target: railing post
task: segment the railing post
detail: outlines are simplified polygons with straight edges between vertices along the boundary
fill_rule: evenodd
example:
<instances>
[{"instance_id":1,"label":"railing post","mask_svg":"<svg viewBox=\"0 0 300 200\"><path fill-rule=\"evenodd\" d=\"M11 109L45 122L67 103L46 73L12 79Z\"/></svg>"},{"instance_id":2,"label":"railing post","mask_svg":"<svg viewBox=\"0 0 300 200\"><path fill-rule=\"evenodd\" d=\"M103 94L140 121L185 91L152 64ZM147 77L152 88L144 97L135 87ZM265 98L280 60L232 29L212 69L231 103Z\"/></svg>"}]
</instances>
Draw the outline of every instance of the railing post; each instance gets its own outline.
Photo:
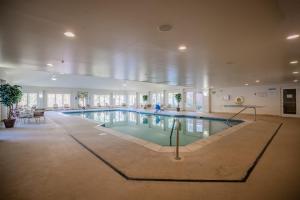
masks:
<instances>
[{"instance_id":1,"label":"railing post","mask_svg":"<svg viewBox=\"0 0 300 200\"><path fill-rule=\"evenodd\" d=\"M176 134L177 132L176 139L176 155L175 160L180 160L181 159L179 155L179 137L180 123L178 119L177 120L177 125L176 128L177 130Z\"/></svg>"}]
</instances>

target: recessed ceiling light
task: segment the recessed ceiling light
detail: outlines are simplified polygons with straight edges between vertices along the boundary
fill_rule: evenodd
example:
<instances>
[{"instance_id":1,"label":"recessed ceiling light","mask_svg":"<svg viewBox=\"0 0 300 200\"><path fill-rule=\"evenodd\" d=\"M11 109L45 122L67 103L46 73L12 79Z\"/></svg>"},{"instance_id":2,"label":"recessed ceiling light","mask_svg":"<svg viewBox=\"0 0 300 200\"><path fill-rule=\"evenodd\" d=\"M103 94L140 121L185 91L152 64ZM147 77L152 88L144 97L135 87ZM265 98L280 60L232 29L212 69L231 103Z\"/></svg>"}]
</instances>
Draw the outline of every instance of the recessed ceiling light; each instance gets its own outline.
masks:
<instances>
[{"instance_id":1,"label":"recessed ceiling light","mask_svg":"<svg viewBox=\"0 0 300 200\"><path fill-rule=\"evenodd\" d=\"M291 40L291 39L295 39L299 38L299 34L292 34L294 35L290 35L286 37L286 39Z\"/></svg>"},{"instance_id":2,"label":"recessed ceiling light","mask_svg":"<svg viewBox=\"0 0 300 200\"><path fill-rule=\"evenodd\" d=\"M67 37L75 37L75 34L72 32L66 32L63 34Z\"/></svg>"},{"instance_id":3,"label":"recessed ceiling light","mask_svg":"<svg viewBox=\"0 0 300 200\"><path fill-rule=\"evenodd\" d=\"M296 80L293 80L293 82L298 82L297 78Z\"/></svg>"},{"instance_id":4,"label":"recessed ceiling light","mask_svg":"<svg viewBox=\"0 0 300 200\"><path fill-rule=\"evenodd\" d=\"M257 83L258 83L261 81L259 80L254 81Z\"/></svg>"},{"instance_id":5,"label":"recessed ceiling light","mask_svg":"<svg viewBox=\"0 0 300 200\"><path fill-rule=\"evenodd\" d=\"M298 64L298 60L294 60L292 61L288 62L291 64Z\"/></svg>"},{"instance_id":6,"label":"recessed ceiling light","mask_svg":"<svg viewBox=\"0 0 300 200\"><path fill-rule=\"evenodd\" d=\"M180 45L178 48L178 50L183 51L184 51L188 48L184 45Z\"/></svg>"},{"instance_id":7,"label":"recessed ceiling light","mask_svg":"<svg viewBox=\"0 0 300 200\"><path fill-rule=\"evenodd\" d=\"M48 62L47 66L52 67L53 67L53 64L49 63Z\"/></svg>"},{"instance_id":8,"label":"recessed ceiling light","mask_svg":"<svg viewBox=\"0 0 300 200\"><path fill-rule=\"evenodd\" d=\"M295 74L298 74L300 72L297 71L295 71L291 73Z\"/></svg>"},{"instance_id":9,"label":"recessed ceiling light","mask_svg":"<svg viewBox=\"0 0 300 200\"><path fill-rule=\"evenodd\" d=\"M246 83L243 85L247 86L250 84Z\"/></svg>"}]
</instances>

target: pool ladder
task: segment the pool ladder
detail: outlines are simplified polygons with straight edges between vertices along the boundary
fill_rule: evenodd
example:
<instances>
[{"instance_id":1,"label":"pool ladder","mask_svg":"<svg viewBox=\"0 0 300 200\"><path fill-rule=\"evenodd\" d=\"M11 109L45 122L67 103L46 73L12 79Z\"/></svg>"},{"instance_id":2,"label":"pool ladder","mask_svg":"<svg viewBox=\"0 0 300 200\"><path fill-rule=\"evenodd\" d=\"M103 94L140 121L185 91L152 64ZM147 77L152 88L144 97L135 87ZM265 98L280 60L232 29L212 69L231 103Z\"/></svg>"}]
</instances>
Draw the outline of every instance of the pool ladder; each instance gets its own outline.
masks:
<instances>
[{"instance_id":1,"label":"pool ladder","mask_svg":"<svg viewBox=\"0 0 300 200\"><path fill-rule=\"evenodd\" d=\"M179 137L180 123L179 119L174 119L173 121L170 137L170 146L172 146L172 137L175 126L175 122L176 124L176 153L175 160L179 160L181 159L179 155Z\"/></svg>"}]
</instances>

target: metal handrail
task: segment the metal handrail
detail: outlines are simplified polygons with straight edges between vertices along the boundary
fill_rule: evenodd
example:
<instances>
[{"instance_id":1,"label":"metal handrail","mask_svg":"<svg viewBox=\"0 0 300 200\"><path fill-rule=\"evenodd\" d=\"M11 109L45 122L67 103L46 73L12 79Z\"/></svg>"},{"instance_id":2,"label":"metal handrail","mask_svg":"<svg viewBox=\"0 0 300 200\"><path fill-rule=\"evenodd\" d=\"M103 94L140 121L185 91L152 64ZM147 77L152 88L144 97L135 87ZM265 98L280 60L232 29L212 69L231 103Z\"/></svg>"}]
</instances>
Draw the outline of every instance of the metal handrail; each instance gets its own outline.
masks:
<instances>
[{"instance_id":1,"label":"metal handrail","mask_svg":"<svg viewBox=\"0 0 300 200\"><path fill-rule=\"evenodd\" d=\"M172 137L174 129L176 118L174 118L171 131L170 138L170 146L172 146Z\"/></svg>"},{"instance_id":2,"label":"metal handrail","mask_svg":"<svg viewBox=\"0 0 300 200\"><path fill-rule=\"evenodd\" d=\"M175 158L176 160L180 160L181 159L179 155L179 137L180 123L178 119L174 118L172 126L172 128L170 136L170 146L172 146L172 137L175 126L175 122L177 122L176 125L176 154Z\"/></svg>"},{"instance_id":3,"label":"metal handrail","mask_svg":"<svg viewBox=\"0 0 300 200\"><path fill-rule=\"evenodd\" d=\"M254 121L256 121L256 106L245 106L244 108L237 113L232 116L231 117L227 119L227 121L228 123L230 119L231 120L235 117L241 113L245 110L249 108L255 109L254 110Z\"/></svg>"}]
</instances>

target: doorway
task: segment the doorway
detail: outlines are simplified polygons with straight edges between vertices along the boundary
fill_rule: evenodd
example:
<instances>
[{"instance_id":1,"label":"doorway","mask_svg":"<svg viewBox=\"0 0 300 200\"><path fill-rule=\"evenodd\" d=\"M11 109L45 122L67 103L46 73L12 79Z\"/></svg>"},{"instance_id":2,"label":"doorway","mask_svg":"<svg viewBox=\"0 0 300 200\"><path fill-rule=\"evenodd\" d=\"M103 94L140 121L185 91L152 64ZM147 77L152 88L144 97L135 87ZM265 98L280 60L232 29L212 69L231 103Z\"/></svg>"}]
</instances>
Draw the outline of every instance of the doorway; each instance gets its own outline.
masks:
<instances>
[{"instance_id":1,"label":"doorway","mask_svg":"<svg viewBox=\"0 0 300 200\"><path fill-rule=\"evenodd\" d=\"M296 89L283 89L283 114L297 114L297 110L296 97Z\"/></svg>"}]
</instances>

